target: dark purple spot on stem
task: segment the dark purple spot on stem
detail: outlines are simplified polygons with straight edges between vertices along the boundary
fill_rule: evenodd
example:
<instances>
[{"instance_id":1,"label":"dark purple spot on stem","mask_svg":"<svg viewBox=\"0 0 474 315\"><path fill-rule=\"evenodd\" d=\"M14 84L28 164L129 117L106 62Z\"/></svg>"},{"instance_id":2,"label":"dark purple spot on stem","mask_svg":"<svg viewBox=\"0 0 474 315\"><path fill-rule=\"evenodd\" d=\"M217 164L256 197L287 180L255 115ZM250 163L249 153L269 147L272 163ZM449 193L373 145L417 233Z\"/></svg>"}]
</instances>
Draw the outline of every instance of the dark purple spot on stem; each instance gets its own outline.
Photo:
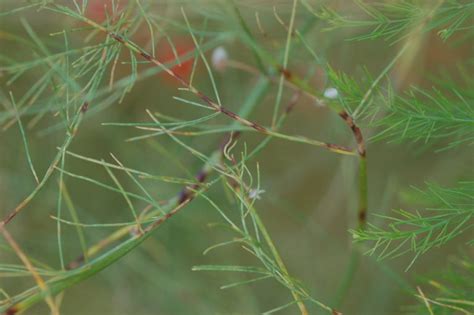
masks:
<instances>
[{"instance_id":1,"label":"dark purple spot on stem","mask_svg":"<svg viewBox=\"0 0 474 315\"><path fill-rule=\"evenodd\" d=\"M89 104L86 100L86 103L85 101L81 107L81 112L83 113L87 112L87 111L89 107Z\"/></svg>"},{"instance_id":2,"label":"dark purple spot on stem","mask_svg":"<svg viewBox=\"0 0 474 315\"><path fill-rule=\"evenodd\" d=\"M182 189L179 195L178 204L182 204L184 202L189 198L190 194L189 190L187 188L183 188L185 189Z\"/></svg>"},{"instance_id":3,"label":"dark purple spot on stem","mask_svg":"<svg viewBox=\"0 0 474 315\"><path fill-rule=\"evenodd\" d=\"M203 183L205 180L207 176L207 172L206 172L202 170L196 175L196 178L199 183Z\"/></svg>"}]
</instances>

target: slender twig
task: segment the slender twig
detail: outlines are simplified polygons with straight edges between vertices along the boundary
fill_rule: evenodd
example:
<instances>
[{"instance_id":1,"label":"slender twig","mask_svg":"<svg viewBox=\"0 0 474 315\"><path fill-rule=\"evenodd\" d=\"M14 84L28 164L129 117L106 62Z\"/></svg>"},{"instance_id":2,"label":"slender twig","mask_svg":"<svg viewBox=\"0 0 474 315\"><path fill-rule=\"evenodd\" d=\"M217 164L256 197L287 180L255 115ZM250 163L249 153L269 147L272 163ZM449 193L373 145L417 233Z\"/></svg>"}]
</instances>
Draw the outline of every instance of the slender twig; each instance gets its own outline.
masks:
<instances>
[{"instance_id":1,"label":"slender twig","mask_svg":"<svg viewBox=\"0 0 474 315\"><path fill-rule=\"evenodd\" d=\"M303 301L310 299L321 307L329 311L333 314L342 314L334 309L318 301L311 299L309 293L303 288L297 286L290 275L286 266L267 229L254 206L249 194L243 193L240 191L251 191L250 187L243 183L235 176L226 177L230 186L236 193L241 195L241 199L252 214L256 223L276 262L286 280L292 289L291 293L300 310L301 314L308 315L309 313ZM285 110L285 117L293 109L299 97L299 94L295 94ZM235 159L232 163L236 164ZM223 168L227 165L223 164Z\"/></svg>"},{"instance_id":2,"label":"slender twig","mask_svg":"<svg viewBox=\"0 0 474 315\"><path fill-rule=\"evenodd\" d=\"M279 134L256 123L248 120L240 116L215 102L207 96L201 92L172 70L166 67L158 60L130 41L118 34L110 31L105 27L94 22L84 17L79 16L88 24L104 32L113 39L139 55L149 62L161 68L188 90L194 94L208 105L211 110L222 113L243 125L252 128L261 133L272 136L296 140L296 138ZM301 137L296 137L302 142L309 143L323 147L331 151L342 153L351 154L352 150L339 146L312 140ZM189 202L195 196L192 192L197 188L193 186L184 189L181 194L178 200L178 205ZM358 154L365 157L365 147L364 143L360 141L361 137L360 129L356 128L354 123L351 127L358 142ZM283 69L279 72L283 75L281 77L296 85L299 81L292 78L287 69ZM203 182L208 173L200 172L197 176L198 185ZM346 123L350 124L351 120L343 117ZM361 217L365 220L365 209ZM302 314L307 314L306 310L302 308ZM161 224L159 219L156 224ZM171 216L176 212L168 214ZM166 221L166 218L161 219Z\"/></svg>"},{"instance_id":3,"label":"slender twig","mask_svg":"<svg viewBox=\"0 0 474 315\"><path fill-rule=\"evenodd\" d=\"M201 187L212 170L212 166L210 163L206 163L196 175L195 178L195 183L187 186L182 189L175 198L168 201L167 206L174 207L172 211L166 213L161 217L145 228L144 231L146 233L161 224L179 211L185 205L192 201ZM136 226L125 226L106 237L90 248L86 252L88 257L93 256L108 246L133 232ZM225 137L220 146L212 155L213 157L209 160L221 159L224 153L225 144L236 139L241 133L234 133ZM67 269L75 269L82 265L84 261L84 255L82 254L67 265ZM141 220L145 220L154 216L156 212L152 211L142 217ZM228 137L232 137L230 141ZM145 209L142 213L146 211Z\"/></svg>"},{"instance_id":4,"label":"slender twig","mask_svg":"<svg viewBox=\"0 0 474 315\"><path fill-rule=\"evenodd\" d=\"M434 315L434 313L432 309L429 301L419 286L416 286L417 290L420 295L420 297L423 301L430 315Z\"/></svg>"},{"instance_id":5,"label":"slender twig","mask_svg":"<svg viewBox=\"0 0 474 315\"><path fill-rule=\"evenodd\" d=\"M366 162L367 157L366 146L364 138L361 129L356 124L354 120L347 111L341 108L337 108L331 106L317 95L315 91L311 89L298 77L287 69L283 71L280 69L279 71L284 73L286 86L294 90L299 91L314 100L320 105L327 106L337 112L340 117L350 129L356 142L357 148L357 153L359 157L359 195L358 218L358 224L359 228L363 228L366 222L368 203L368 190ZM255 75L258 74L262 74L257 69L249 65L236 61L231 60L228 64L229 66ZM275 83L277 82L276 78L269 76L270 80Z\"/></svg>"},{"instance_id":6,"label":"slender twig","mask_svg":"<svg viewBox=\"0 0 474 315\"><path fill-rule=\"evenodd\" d=\"M0 231L5 239L20 259L32 276L40 289L42 291L47 293L45 300L47 304L51 310L51 315L59 315L59 310L52 297L49 293L48 286L30 261L27 256L20 247L13 237L8 231L4 225L0 225ZM6 312L6 315L18 313L14 308Z\"/></svg>"},{"instance_id":7,"label":"slender twig","mask_svg":"<svg viewBox=\"0 0 474 315\"><path fill-rule=\"evenodd\" d=\"M339 115L350 129L351 130L357 144L357 150L359 157L359 197L358 220L358 224L359 228L364 228L366 221L368 201L367 196L368 192L367 183L366 153L366 147L363 135L361 130L355 123L352 117L343 109L339 114Z\"/></svg>"},{"instance_id":8,"label":"slender twig","mask_svg":"<svg viewBox=\"0 0 474 315\"><path fill-rule=\"evenodd\" d=\"M125 226L106 237L90 248L67 265L67 269L75 269L82 265L85 257L92 257L113 243L116 242L130 234L133 230L133 226ZM173 204L188 203L195 197L197 189L202 185L212 169L207 163L196 175L196 183L193 184L184 188L178 193L177 197L168 201L167 205ZM232 143L235 143L240 136L242 132L232 132L223 139L219 147L212 155L221 159L225 154L226 149L232 146ZM300 93L295 93L287 106L283 115L280 120L280 123L291 112L299 99ZM141 212L140 219L145 220L154 216L156 212L151 212L146 215L143 214L152 207L149 206ZM155 224L160 224L163 222L161 221Z\"/></svg>"},{"instance_id":9,"label":"slender twig","mask_svg":"<svg viewBox=\"0 0 474 315\"><path fill-rule=\"evenodd\" d=\"M96 244L88 249L86 252L87 257L91 257L95 255L111 244L129 235L132 230L128 225L116 231L100 241ZM256 85L249 97L249 101L244 104L239 112L241 116L248 116L253 108L269 89L269 82L262 78ZM212 156L217 157L225 151L231 141L235 141L240 136L240 132L234 132L224 138L219 148L212 153ZM187 187L183 188L179 194L173 199L169 200L166 204L171 205L176 203L180 200L184 200L190 197L192 193L191 187L195 189L194 184L191 184ZM68 264L68 269L75 269L84 263L84 253ZM141 219L148 219L159 213L153 210L145 215L145 213L152 207L150 206L142 211L140 215ZM200 172L202 178L204 174L203 170L207 167L204 165ZM237 125L237 122L234 121L232 125Z\"/></svg>"},{"instance_id":10,"label":"slender twig","mask_svg":"<svg viewBox=\"0 0 474 315\"><path fill-rule=\"evenodd\" d=\"M242 117L223 106L221 106L199 90L174 71L173 69L167 67L160 61L148 53L131 41L116 33L108 30L105 26L99 24L81 15L73 15L93 27L105 33L117 42L123 45L149 62L159 67L176 80L185 88L207 104L209 109L223 114L245 126L249 127L263 134L279 138L318 146L339 154L354 155L353 149L348 148L340 145L318 141L301 136L291 136L278 133L259 124Z\"/></svg>"},{"instance_id":11,"label":"slender twig","mask_svg":"<svg viewBox=\"0 0 474 315\"><path fill-rule=\"evenodd\" d=\"M31 171L37 184L39 184L39 179L36 172L34 167L29 149L28 144L27 138L25 132L16 103L12 92L10 90L10 96L12 105L14 109L16 118L17 119L20 130L24 144L27 160Z\"/></svg>"},{"instance_id":12,"label":"slender twig","mask_svg":"<svg viewBox=\"0 0 474 315\"><path fill-rule=\"evenodd\" d=\"M284 262L275 245L272 240L268 231L263 223L254 207L252 202L247 194L243 194L243 200L247 205L254 216L257 224L262 233L264 238L274 257L277 264L286 278L291 279L290 275ZM308 315L309 313L303 301L309 297L309 294L302 290L304 292L298 292L294 290L290 290L295 301L299 308L302 315ZM301 93L298 91L293 95L284 112L278 121L276 126L279 127L288 115L295 107L300 97ZM245 187L245 183L242 183L234 177L228 176L226 178L232 189L238 193L241 189L241 185ZM292 282L289 284L294 288L297 286ZM234 166L236 166L236 160L232 159ZM224 162L221 166L225 167ZM251 188L246 187L247 191ZM323 307L327 307L325 305L321 304ZM228 143L225 147L229 147ZM235 141L235 138L231 141ZM226 153L224 149L224 154Z\"/></svg>"},{"instance_id":13,"label":"slender twig","mask_svg":"<svg viewBox=\"0 0 474 315\"><path fill-rule=\"evenodd\" d=\"M146 227L142 234L133 234L130 238L119 245L113 250L110 258L106 255L97 258L88 265L66 274L64 277L60 277L54 278L48 281L49 289L46 285L46 281L42 284L38 283L39 292L35 289L26 291L27 294L23 294L22 297L18 298L5 308L0 308L2 310L4 310L6 315L11 315L23 312L34 304L49 296L61 293L69 287L96 274L116 261L121 258L150 236L152 231L176 214L190 202L195 195L175 204L170 211ZM0 226L2 232L7 230L2 226ZM53 312L53 315L60 315L58 314ZM131 232L129 229L125 232ZM196 190L195 194L199 193Z\"/></svg>"},{"instance_id":14,"label":"slender twig","mask_svg":"<svg viewBox=\"0 0 474 315\"><path fill-rule=\"evenodd\" d=\"M79 126L83 116L86 111L87 111L89 104L88 102L84 102L80 108L75 118L72 122L70 126L70 130L59 152L58 152L46 171L44 176L32 192L5 217L0 223L0 227L1 227L7 224L20 212L21 212L44 186L53 173L56 167L61 160L63 155L63 152L67 150L77 132Z\"/></svg>"},{"instance_id":15,"label":"slender twig","mask_svg":"<svg viewBox=\"0 0 474 315\"><path fill-rule=\"evenodd\" d=\"M273 115L272 122L272 128L274 128L277 122L277 119L280 106L283 89L283 84L285 80L285 76L286 76L284 71L286 70L288 66L289 54L291 43L293 28L295 17L297 4L297 0L294 0L292 7L290 20L288 28L287 37L284 53L283 57L282 66L283 71L281 72L276 99Z\"/></svg>"},{"instance_id":16,"label":"slender twig","mask_svg":"<svg viewBox=\"0 0 474 315\"><path fill-rule=\"evenodd\" d=\"M234 2L235 1L231 0L232 3L234 11L240 24L245 33L251 40L255 41L255 39L250 29L245 22L245 21L238 7ZM252 51L254 55L257 65L259 72L266 74L268 72L265 68L263 59L258 50L252 47ZM258 19L257 17L257 21L259 21ZM260 25L260 23L257 24Z\"/></svg>"}]
</instances>

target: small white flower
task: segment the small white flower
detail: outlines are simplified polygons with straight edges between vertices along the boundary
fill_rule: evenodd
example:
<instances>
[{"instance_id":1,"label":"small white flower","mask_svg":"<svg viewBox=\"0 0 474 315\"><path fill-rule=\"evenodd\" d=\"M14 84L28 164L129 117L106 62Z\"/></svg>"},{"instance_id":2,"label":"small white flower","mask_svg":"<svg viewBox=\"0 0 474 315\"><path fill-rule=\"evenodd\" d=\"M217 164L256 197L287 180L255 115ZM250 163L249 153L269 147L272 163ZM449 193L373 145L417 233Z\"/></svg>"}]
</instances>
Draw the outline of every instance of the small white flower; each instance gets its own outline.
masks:
<instances>
[{"instance_id":1,"label":"small white flower","mask_svg":"<svg viewBox=\"0 0 474 315\"><path fill-rule=\"evenodd\" d=\"M330 87L325 90L323 94L324 96L325 97L329 99L335 99L337 98L339 94L337 89L332 87Z\"/></svg>"},{"instance_id":2,"label":"small white flower","mask_svg":"<svg viewBox=\"0 0 474 315\"><path fill-rule=\"evenodd\" d=\"M214 68L219 71L223 71L226 67L228 59L228 54L225 48L221 46L215 48L212 53L211 61Z\"/></svg>"},{"instance_id":3,"label":"small white flower","mask_svg":"<svg viewBox=\"0 0 474 315\"><path fill-rule=\"evenodd\" d=\"M257 189L251 189L249 192L249 198L255 200L260 200L263 193L265 193L265 190Z\"/></svg>"}]
</instances>

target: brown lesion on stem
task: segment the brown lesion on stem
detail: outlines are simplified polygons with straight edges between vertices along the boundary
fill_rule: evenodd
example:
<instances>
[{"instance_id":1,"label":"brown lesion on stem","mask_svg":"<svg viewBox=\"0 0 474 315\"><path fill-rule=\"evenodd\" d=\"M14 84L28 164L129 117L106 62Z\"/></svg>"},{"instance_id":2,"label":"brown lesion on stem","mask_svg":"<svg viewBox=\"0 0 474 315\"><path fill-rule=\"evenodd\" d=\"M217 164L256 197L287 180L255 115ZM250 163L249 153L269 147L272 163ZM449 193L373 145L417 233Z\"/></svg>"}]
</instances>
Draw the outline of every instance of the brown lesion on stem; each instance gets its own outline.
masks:
<instances>
[{"instance_id":1,"label":"brown lesion on stem","mask_svg":"<svg viewBox=\"0 0 474 315\"><path fill-rule=\"evenodd\" d=\"M86 100L86 103L85 101L81 107L81 113L83 113L83 114L87 112L89 107L89 104Z\"/></svg>"},{"instance_id":2,"label":"brown lesion on stem","mask_svg":"<svg viewBox=\"0 0 474 315\"><path fill-rule=\"evenodd\" d=\"M217 110L222 106L220 106L217 104L211 99L206 95L204 94L200 91L196 91L196 95L211 107L216 110ZM237 114L233 113L232 114L234 115L229 117L234 118L238 116Z\"/></svg>"},{"instance_id":3,"label":"brown lesion on stem","mask_svg":"<svg viewBox=\"0 0 474 315\"><path fill-rule=\"evenodd\" d=\"M325 143L325 146L328 150L333 151L345 151L350 150L347 147L336 144L330 143Z\"/></svg>"},{"instance_id":4,"label":"brown lesion on stem","mask_svg":"<svg viewBox=\"0 0 474 315\"><path fill-rule=\"evenodd\" d=\"M144 233L147 234L149 233L156 228L176 214L190 202L194 199L195 194L194 193L191 197L185 200L179 204L175 206L172 210L168 212L164 215L158 219L156 220L144 229Z\"/></svg>"},{"instance_id":5,"label":"brown lesion on stem","mask_svg":"<svg viewBox=\"0 0 474 315\"><path fill-rule=\"evenodd\" d=\"M362 133L360 129L355 123L352 117L344 110L338 113L339 115L349 127L351 130L353 134L357 144L358 149L358 153L361 158L365 158L366 154L366 150L365 143Z\"/></svg>"},{"instance_id":6,"label":"brown lesion on stem","mask_svg":"<svg viewBox=\"0 0 474 315\"><path fill-rule=\"evenodd\" d=\"M366 222L368 203L367 188L368 190L367 183L366 156L366 146L364 138L361 130L356 124L351 116L344 109L338 113L351 130L356 142L357 146L357 150L359 157L359 199L358 220L358 224L359 228L364 228Z\"/></svg>"},{"instance_id":7,"label":"brown lesion on stem","mask_svg":"<svg viewBox=\"0 0 474 315\"><path fill-rule=\"evenodd\" d=\"M281 66L278 66L278 72L282 75L283 75L286 80L290 81L292 77L292 74L290 70L286 69Z\"/></svg>"},{"instance_id":8,"label":"brown lesion on stem","mask_svg":"<svg viewBox=\"0 0 474 315\"><path fill-rule=\"evenodd\" d=\"M120 42L122 44L126 43L125 42L125 41L122 36L113 32L109 32L108 35L112 38L118 42Z\"/></svg>"},{"instance_id":9,"label":"brown lesion on stem","mask_svg":"<svg viewBox=\"0 0 474 315\"><path fill-rule=\"evenodd\" d=\"M365 224L366 220L366 218L367 212L365 208L364 209L360 209L358 219L359 219L359 223L361 223Z\"/></svg>"},{"instance_id":10,"label":"brown lesion on stem","mask_svg":"<svg viewBox=\"0 0 474 315\"><path fill-rule=\"evenodd\" d=\"M188 187L186 187L181 191L179 195L178 204L181 204L195 197L195 192L206 179L209 173L209 172L203 169L202 169L197 173L196 178L196 183Z\"/></svg>"},{"instance_id":11,"label":"brown lesion on stem","mask_svg":"<svg viewBox=\"0 0 474 315\"><path fill-rule=\"evenodd\" d=\"M11 212L0 222L0 226L3 226L7 224L23 209L27 202L22 202Z\"/></svg>"},{"instance_id":12,"label":"brown lesion on stem","mask_svg":"<svg viewBox=\"0 0 474 315\"><path fill-rule=\"evenodd\" d=\"M250 121L244 118L243 118L229 110L223 107L220 107L219 110L222 113L244 125L264 134L269 134L269 130L255 122Z\"/></svg>"},{"instance_id":13,"label":"brown lesion on stem","mask_svg":"<svg viewBox=\"0 0 474 315\"><path fill-rule=\"evenodd\" d=\"M143 51L140 51L140 56L141 56L148 61L151 61L152 57L151 55Z\"/></svg>"},{"instance_id":14,"label":"brown lesion on stem","mask_svg":"<svg viewBox=\"0 0 474 315\"><path fill-rule=\"evenodd\" d=\"M292 112L294 108L298 102L301 95L301 91L297 91L292 97L290 100L290 101L286 107L284 112L286 116L287 115L291 112Z\"/></svg>"}]
</instances>

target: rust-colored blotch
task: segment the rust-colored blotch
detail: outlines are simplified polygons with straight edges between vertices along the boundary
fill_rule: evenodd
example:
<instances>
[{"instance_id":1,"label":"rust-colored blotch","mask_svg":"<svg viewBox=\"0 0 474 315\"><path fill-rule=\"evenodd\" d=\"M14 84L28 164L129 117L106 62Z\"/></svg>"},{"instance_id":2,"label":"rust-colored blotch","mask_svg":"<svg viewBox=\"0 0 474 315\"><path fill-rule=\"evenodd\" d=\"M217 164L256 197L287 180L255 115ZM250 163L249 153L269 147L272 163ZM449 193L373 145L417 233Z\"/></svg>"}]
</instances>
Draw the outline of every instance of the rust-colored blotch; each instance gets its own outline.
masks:
<instances>
[{"instance_id":1,"label":"rust-colored blotch","mask_svg":"<svg viewBox=\"0 0 474 315\"><path fill-rule=\"evenodd\" d=\"M169 68L178 76L188 81L191 74L194 62L194 57L186 58L187 54L192 52L195 47L191 38L172 38L171 40L174 45L172 46L168 40L164 39L159 42L156 47L156 56L159 61L165 64L175 61L180 61L175 65ZM174 85L179 85L178 81L167 73L163 73L162 76L164 82ZM173 52L173 46L175 50Z\"/></svg>"}]
</instances>

